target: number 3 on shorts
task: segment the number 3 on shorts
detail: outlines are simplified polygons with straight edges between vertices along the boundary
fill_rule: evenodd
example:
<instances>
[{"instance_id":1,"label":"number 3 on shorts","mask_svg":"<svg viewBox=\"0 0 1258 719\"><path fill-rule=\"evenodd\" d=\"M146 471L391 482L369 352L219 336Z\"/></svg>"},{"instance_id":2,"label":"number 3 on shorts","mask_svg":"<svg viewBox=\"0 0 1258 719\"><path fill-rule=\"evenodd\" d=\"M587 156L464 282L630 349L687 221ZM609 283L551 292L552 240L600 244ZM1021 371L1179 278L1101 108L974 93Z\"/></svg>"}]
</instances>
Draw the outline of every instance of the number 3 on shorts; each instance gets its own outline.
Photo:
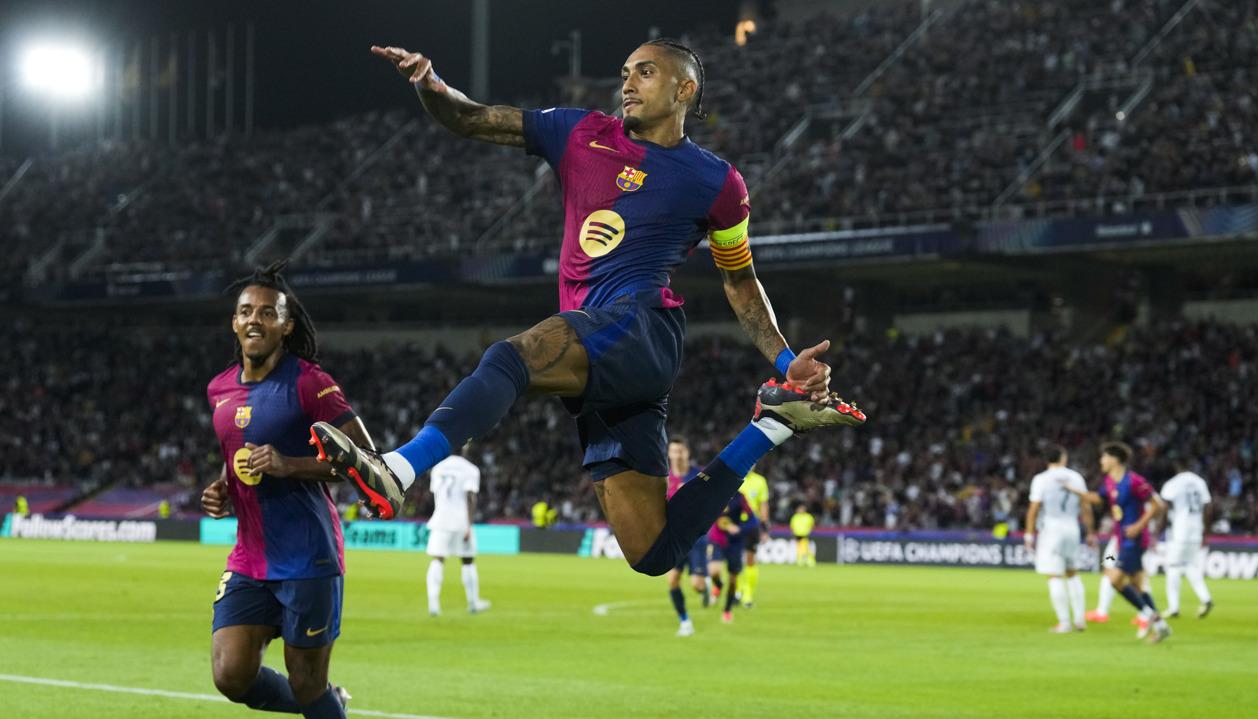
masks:
<instances>
[{"instance_id":1,"label":"number 3 on shorts","mask_svg":"<svg viewBox=\"0 0 1258 719\"><path fill-rule=\"evenodd\" d=\"M233 574L231 571L225 571L222 575L219 582L214 600L215 603L223 598L225 594L226 587Z\"/></svg>"}]
</instances>

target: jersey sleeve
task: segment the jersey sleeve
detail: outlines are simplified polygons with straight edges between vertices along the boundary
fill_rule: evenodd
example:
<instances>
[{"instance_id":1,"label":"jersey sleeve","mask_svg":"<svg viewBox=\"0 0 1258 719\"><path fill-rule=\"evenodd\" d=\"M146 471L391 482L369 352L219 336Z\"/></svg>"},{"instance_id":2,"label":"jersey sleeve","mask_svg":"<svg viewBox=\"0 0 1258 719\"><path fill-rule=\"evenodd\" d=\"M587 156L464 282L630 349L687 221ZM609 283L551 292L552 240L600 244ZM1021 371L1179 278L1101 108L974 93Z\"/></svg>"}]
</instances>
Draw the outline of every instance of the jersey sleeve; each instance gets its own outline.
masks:
<instances>
[{"instance_id":1,"label":"jersey sleeve","mask_svg":"<svg viewBox=\"0 0 1258 719\"><path fill-rule=\"evenodd\" d=\"M1138 500L1146 501L1155 494L1151 485L1142 477L1137 475L1132 477L1132 493Z\"/></svg>"},{"instance_id":2,"label":"jersey sleeve","mask_svg":"<svg viewBox=\"0 0 1258 719\"><path fill-rule=\"evenodd\" d=\"M1210 492L1208 483L1203 480L1199 483L1202 494L1201 500L1203 504L1212 502L1212 496Z\"/></svg>"},{"instance_id":3,"label":"jersey sleeve","mask_svg":"<svg viewBox=\"0 0 1258 719\"><path fill-rule=\"evenodd\" d=\"M543 110L532 110L523 112L523 130L526 153L545 159L550 166L557 171L571 133L576 124L590 114L589 110L562 108L551 108Z\"/></svg>"},{"instance_id":4,"label":"jersey sleeve","mask_svg":"<svg viewBox=\"0 0 1258 719\"><path fill-rule=\"evenodd\" d=\"M752 263L748 230L750 205L748 192L743 178L736 168L730 166L721 190L708 212L709 242L714 263L721 269L729 271L743 269Z\"/></svg>"},{"instance_id":5,"label":"jersey sleeve","mask_svg":"<svg viewBox=\"0 0 1258 719\"><path fill-rule=\"evenodd\" d=\"M1175 480L1169 480L1163 487L1160 493L1162 499L1172 504L1176 502L1176 490L1179 485Z\"/></svg>"},{"instance_id":6,"label":"jersey sleeve","mask_svg":"<svg viewBox=\"0 0 1258 719\"><path fill-rule=\"evenodd\" d=\"M356 417L356 413L349 404L342 390L332 377L316 365L307 365L298 378L298 391L301 407L311 422L326 422L336 427L340 426Z\"/></svg>"},{"instance_id":7,"label":"jersey sleeve","mask_svg":"<svg viewBox=\"0 0 1258 719\"><path fill-rule=\"evenodd\" d=\"M1034 502L1043 502L1044 491L1042 478L1038 476L1032 480L1030 491L1029 501Z\"/></svg>"},{"instance_id":8,"label":"jersey sleeve","mask_svg":"<svg viewBox=\"0 0 1258 719\"><path fill-rule=\"evenodd\" d=\"M479 468L469 463L468 471L465 480L465 492L479 493L480 489L480 479L481 473Z\"/></svg>"}]
</instances>

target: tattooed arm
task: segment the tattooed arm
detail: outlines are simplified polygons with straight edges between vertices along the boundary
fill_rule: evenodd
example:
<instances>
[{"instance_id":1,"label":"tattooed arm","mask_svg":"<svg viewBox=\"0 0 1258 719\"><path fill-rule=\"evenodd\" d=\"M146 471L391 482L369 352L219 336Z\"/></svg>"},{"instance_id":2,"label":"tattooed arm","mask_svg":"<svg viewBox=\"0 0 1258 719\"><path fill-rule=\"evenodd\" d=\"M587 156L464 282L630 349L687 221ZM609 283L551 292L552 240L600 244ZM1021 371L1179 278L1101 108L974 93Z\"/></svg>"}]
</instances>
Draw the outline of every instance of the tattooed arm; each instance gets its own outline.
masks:
<instances>
[{"instance_id":1,"label":"tattooed arm","mask_svg":"<svg viewBox=\"0 0 1258 719\"><path fill-rule=\"evenodd\" d=\"M774 312L761 284L757 278L753 266L749 265L739 270L720 270L727 299L741 326L758 350L772 363L788 344L779 330Z\"/></svg>"},{"instance_id":2,"label":"tattooed arm","mask_svg":"<svg viewBox=\"0 0 1258 719\"><path fill-rule=\"evenodd\" d=\"M372 46L373 54L388 60L415 88L426 111L446 128L462 137L503 145L524 147L523 114L519 108L500 105L488 106L473 101L460 91L451 87L438 77L433 69L431 60L421 54L394 47L383 48Z\"/></svg>"},{"instance_id":3,"label":"tattooed arm","mask_svg":"<svg viewBox=\"0 0 1258 719\"><path fill-rule=\"evenodd\" d=\"M754 267L749 264L743 268L735 270L720 269L726 296L741 326L760 352L772 363L788 345L777 325L777 321L768 298L755 274ZM804 350L790 363L786 376L787 380L807 391L812 392L815 399L820 399L827 393L831 367L815 359L830 346L826 339L819 344Z\"/></svg>"}]
</instances>

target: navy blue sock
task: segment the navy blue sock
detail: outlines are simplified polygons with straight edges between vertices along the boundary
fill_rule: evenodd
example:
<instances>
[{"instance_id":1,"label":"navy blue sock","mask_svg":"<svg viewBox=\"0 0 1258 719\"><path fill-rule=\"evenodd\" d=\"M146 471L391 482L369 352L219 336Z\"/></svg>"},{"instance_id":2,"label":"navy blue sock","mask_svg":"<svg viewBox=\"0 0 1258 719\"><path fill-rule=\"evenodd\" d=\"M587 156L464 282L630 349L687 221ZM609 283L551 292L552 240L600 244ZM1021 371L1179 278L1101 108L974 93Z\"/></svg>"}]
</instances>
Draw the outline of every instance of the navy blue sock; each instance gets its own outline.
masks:
<instances>
[{"instance_id":1,"label":"navy blue sock","mask_svg":"<svg viewBox=\"0 0 1258 719\"><path fill-rule=\"evenodd\" d=\"M1139 591L1133 586L1129 584L1122 589L1120 594L1139 611L1145 607L1144 600Z\"/></svg>"},{"instance_id":2,"label":"navy blue sock","mask_svg":"<svg viewBox=\"0 0 1258 719\"><path fill-rule=\"evenodd\" d=\"M328 689L315 701L301 708L301 715L307 719L346 719L346 712L333 688L329 685Z\"/></svg>"},{"instance_id":3,"label":"navy blue sock","mask_svg":"<svg viewBox=\"0 0 1258 719\"><path fill-rule=\"evenodd\" d=\"M1157 613L1158 611L1152 596L1147 592L1142 592L1141 597L1145 605L1149 608L1154 612Z\"/></svg>"},{"instance_id":4,"label":"navy blue sock","mask_svg":"<svg viewBox=\"0 0 1258 719\"><path fill-rule=\"evenodd\" d=\"M430 416L417 436L395 451L409 462L419 476L450 454L451 448L462 447L468 440L482 436L494 427L507 413L518 397L526 391L529 383L528 368L517 350L509 342L499 341L488 348L475 371L459 383Z\"/></svg>"},{"instance_id":5,"label":"navy blue sock","mask_svg":"<svg viewBox=\"0 0 1258 719\"><path fill-rule=\"evenodd\" d=\"M680 620L684 622L688 619L683 592L680 588L671 588L670 594L675 610L678 615Z\"/></svg>"},{"instance_id":6,"label":"navy blue sock","mask_svg":"<svg viewBox=\"0 0 1258 719\"><path fill-rule=\"evenodd\" d=\"M745 476L756 462L776 446L773 440L754 424L749 424L724 450L691 481L685 483L667 503L665 526L651 548L633 567L636 571L653 576L662 575L677 565L699 537L706 533L739 488Z\"/></svg>"},{"instance_id":7,"label":"navy blue sock","mask_svg":"<svg viewBox=\"0 0 1258 719\"><path fill-rule=\"evenodd\" d=\"M738 574L730 574L730 591L726 594L724 610L726 612L731 612L735 602Z\"/></svg>"},{"instance_id":8,"label":"navy blue sock","mask_svg":"<svg viewBox=\"0 0 1258 719\"><path fill-rule=\"evenodd\" d=\"M256 710L290 713L299 713L300 710L288 680L285 676L268 667L263 666L252 684L245 694L232 700Z\"/></svg>"}]
</instances>

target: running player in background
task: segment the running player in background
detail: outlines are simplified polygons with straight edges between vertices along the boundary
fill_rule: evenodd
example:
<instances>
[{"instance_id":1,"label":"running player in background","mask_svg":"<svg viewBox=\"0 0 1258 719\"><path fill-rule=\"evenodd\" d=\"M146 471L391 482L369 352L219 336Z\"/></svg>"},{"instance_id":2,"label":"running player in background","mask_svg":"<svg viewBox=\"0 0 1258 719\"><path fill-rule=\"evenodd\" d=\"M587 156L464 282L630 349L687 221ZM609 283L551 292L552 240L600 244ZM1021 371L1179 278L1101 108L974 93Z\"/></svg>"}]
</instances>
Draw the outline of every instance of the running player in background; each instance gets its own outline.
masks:
<instances>
[{"instance_id":1,"label":"running player in background","mask_svg":"<svg viewBox=\"0 0 1258 719\"><path fill-rule=\"evenodd\" d=\"M310 429L337 474L351 481L374 512L387 519L395 515L405 489L456 447L493 429L524 393L560 397L574 418L597 498L629 564L638 572L658 577L677 566L721 512L755 462L796 433L827 426L864 424L866 414L828 391L830 368L816 358L830 347L826 340L795 355L783 335L754 269L748 235L750 201L742 176L727 162L692 143L683 132L688 114L702 118L703 67L696 53L677 41L658 39L637 47L621 67L623 119L588 110L553 108L537 111L476 103L444 82L424 55L393 47L371 49L411 82L429 116L461 137L522 148L550 164L563 191L565 222L559 260L559 313L486 351L477 369L444 399L412 441L385 455L365 450L331 426L317 424ZM666 402L679 369L686 327L681 298L669 289L670 275L706 236L733 312L755 346L786 377L786 384L767 383L759 389L754 420L692 481L667 500Z\"/></svg>"},{"instance_id":2,"label":"running player in background","mask_svg":"<svg viewBox=\"0 0 1258 719\"><path fill-rule=\"evenodd\" d=\"M373 442L336 382L317 365L318 345L313 323L282 275L286 262L281 260L236 282L227 289L237 292L231 324L237 339L235 363L208 383L207 395L224 460L222 476L203 491L202 506L211 517L222 518L234 510L238 523L237 542L228 559L213 605L212 665L214 685L226 698L258 710L297 713L313 719L344 718L348 693L327 683L330 654L340 629L344 565L343 539L337 510L326 482L333 480L307 443L309 423L328 422L366 447ZM266 647L276 636L283 636L287 678L260 663Z\"/></svg>"},{"instance_id":3,"label":"running player in background","mask_svg":"<svg viewBox=\"0 0 1258 719\"><path fill-rule=\"evenodd\" d=\"M704 608L710 604L707 583L706 538L702 537L697 540L685 559L667 573L667 582L671 600L680 622L677 636L684 637L694 635L693 623L687 612L684 594L681 588L682 572L689 571L692 588L700 595ZM691 464L690 450L685 439L678 437L672 437L668 446L669 471L667 495L670 499L685 483L690 481L699 473L699 469Z\"/></svg>"},{"instance_id":4,"label":"running player in background","mask_svg":"<svg viewBox=\"0 0 1258 719\"><path fill-rule=\"evenodd\" d=\"M1055 633L1068 633L1072 631L1071 617L1073 613L1073 630L1086 630L1084 585L1078 575L1080 544L1080 521L1087 529L1087 540L1090 546L1096 546L1091 507L1080 500L1087 492L1086 482L1080 474L1067 466L1068 454L1060 445L1051 445L1043 453L1048 468L1034 477L1031 483L1024 538L1027 548L1035 553L1036 573L1047 576L1050 599L1058 621L1051 631Z\"/></svg>"},{"instance_id":5,"label":"running player in background","mask_svg":"<svg viewBox=\"0 0 1258 719\"><path fill-rule=\"evenodd\" d=\"M1086 621L1092 623L1107 623L1110 619L1109 615L1116 592L1108 577L1102 573L1098 583L1098 596L1096 609L1088 611L1085 615ZM1102 557L1116 557L1119 550L1119 532L1113 531L1101 554ZM1147 593L1152 591L1150 578L1146 572L1143 578L1140 591ZM1133 619L1133 623L1140 624L1140 615L1137 614Z\"/></svg>"},{"instance_id":6,"label":"running player in background","mask_svg":"<svg viewBox=\"0 0 1258 719\"><path fill-rule=\"evenodd\" d=\"M807 510L806 505L800 504L790 521L790 528L796 542L796 565L813 567L817 564L810 536L815 526L815 518Z\"/></svg>"},{"instance_id":7,"label":"running player in background","mask_svg":"<svg viewBox=\"0 0 1258 719\"><path fill-rule=\"evenodd\" d=\"M708 532L708 572L719 594L723 587L720 576L723 569L727 575L725 603L721 620L727 624L733 622L732 610L736 602L735 589L739 575L743 570L744 540L748 533L759 529L759 520L751 510L744 496L736 492Z\"/></svg>"},{"instance_id":8,"label":"running player in background","mask_svg":"<svg viewBox=\"0 0 1258 719\"><path fill-rule=\"evenodd\" d=\"M427 524L429 530L427 550L432 559L427 571L427 590L429 615L435 617L440 615L440 596L444 573L444 561L449 555L461 558L461 576L469 613L480 613L490 608L491 603L480 598L478 570L475 564L476 542L473 523L480 484L480 469L460 454L460 450L435 465L431 471L430 489L434 499L434 510Z\"/></svg>"},{"instance_id":9,"label":"running player in background","mask_svg":"<svg viewBox=\"0 0 1258 719\"><path fill-rule=\"evenodd\" d=\"M744 608L752 608L754 601L754 596L758 586L759 571L756 554L759 544L770 539L769 532L771 526L769 520L769 488L766 478L755 471L754 466L744 479L740 491L746 499L749 506L758 519L758 527L749 531L744 538L745 566L739 580L738 593Z\"/></svg>"},{"instance_id":10,"label":"running player in background","mask_svg":"<svg viewBox=\"0 0 1258 719\"><path fill-rule=\"evenodd\" d=\"M1178 617L1180 607L1180 579L1186 576L1200 603L1197 618L1205 618L1213 608L1212 597L1205 583L1202 565L1202 550L1205 545L1205 530L1209 523L1211 496L1208 486L1203 478L1190 471L1186 464L1180 462L1176 468L1177 474L1164 484L1160 495L1170 506L1170 525L1166 541L1166 567L1167 617Z\"/></svg>"},{"instance_id":11,"label":"running player in background","mask_svg":"<svg viewBox=\"0 0 1258 719\"><path fill-rule=\"evenodd\" d=\"M1170 636L1172 630L1158 611L1151 595L1147 590L1143 591L1145 576L1143 557L1150 544L1149 521L1165 512L1165 505L1145 479L1127 467L1133 453L1129 446L1120 442L1109 442L1101 445L1100 467L1105 476L1101 493L1079 491L1069 485L1060 485L1094 504L1108 503L1114 522L1114 532L1118 539L1118 550L1115 566L1105 567L1105 573L1116 591L1135 607L1142 622L1136 638L1143 639L1152 631L1151 641L1159 643Z\"/></svg>"}]
</instances>

